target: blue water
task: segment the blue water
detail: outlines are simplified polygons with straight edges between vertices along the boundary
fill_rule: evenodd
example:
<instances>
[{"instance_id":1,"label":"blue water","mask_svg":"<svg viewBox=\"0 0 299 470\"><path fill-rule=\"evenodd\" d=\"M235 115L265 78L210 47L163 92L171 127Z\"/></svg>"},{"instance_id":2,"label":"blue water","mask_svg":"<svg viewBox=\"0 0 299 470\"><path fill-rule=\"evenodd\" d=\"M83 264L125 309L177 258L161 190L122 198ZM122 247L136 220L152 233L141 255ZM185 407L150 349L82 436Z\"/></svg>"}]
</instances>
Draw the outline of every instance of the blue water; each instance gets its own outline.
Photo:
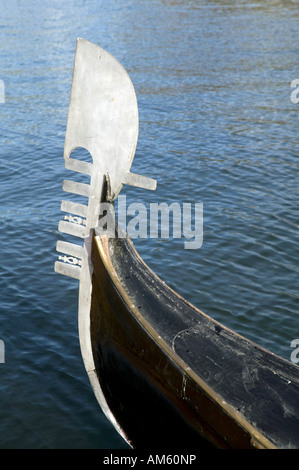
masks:
<instances>
[{"instance_id":1,"label":"blue water","mask_svg":"<svg viewBox=\"0 0 299 470\"><path fill-rule=\"evenodd\" d=\"M290 359L292 339L299 337L298 314L298 198L299 105L291 102L291 81L299 77L299 57L298 38L299 2L283 0L237 1L180 0L57 1L10 0L1 4L0 29L0 79L5 83L5 103L0 103L1 129L0 151L1 203L0 212L1 232L0 337L5 343L5 363L0 363L0 448L127 448L125 444L104 417L93 395L81 360L77 327L77 281L54 274L55 246L60 237L57 228L61 215L62 179L69 176L63 166L63 148L76 39L81 36L111 52L127 69L135 86L140 112L140 133L133 171L156 178L158 182L156 193L126 187L127 202L202 202L204 209L204 240L200 250L184 250L184 239L156 239L134 240L136 247L146 261L167 283L209 315L279 355Z\"/></svg>"}]
</instances>

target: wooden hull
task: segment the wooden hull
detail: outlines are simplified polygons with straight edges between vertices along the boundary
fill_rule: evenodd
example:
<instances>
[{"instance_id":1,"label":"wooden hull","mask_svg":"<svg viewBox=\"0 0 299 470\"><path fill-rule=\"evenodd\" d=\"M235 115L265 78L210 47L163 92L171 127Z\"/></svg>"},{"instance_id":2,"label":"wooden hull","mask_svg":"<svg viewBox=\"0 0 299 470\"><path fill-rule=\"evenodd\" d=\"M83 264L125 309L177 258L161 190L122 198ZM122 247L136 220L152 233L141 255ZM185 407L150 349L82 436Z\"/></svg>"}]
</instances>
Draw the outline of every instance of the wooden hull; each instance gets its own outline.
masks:
<instances>
[{"instance_id":1,"label":"wooden hull","mask_svg":"<svg viewBox=\"0 0 299 470\"><path fill-rule=\"evenodd\" d=\"M138 449L205 449L210 447L239 449L256 448L299 448L299 367L265 350L221 325L191 305L168 287L149 269L138 255L129 239L94 236L92 254L93 269L91 313L91 341L97 376L107 404L131 446Z\"/></svg>"}]
</instances>

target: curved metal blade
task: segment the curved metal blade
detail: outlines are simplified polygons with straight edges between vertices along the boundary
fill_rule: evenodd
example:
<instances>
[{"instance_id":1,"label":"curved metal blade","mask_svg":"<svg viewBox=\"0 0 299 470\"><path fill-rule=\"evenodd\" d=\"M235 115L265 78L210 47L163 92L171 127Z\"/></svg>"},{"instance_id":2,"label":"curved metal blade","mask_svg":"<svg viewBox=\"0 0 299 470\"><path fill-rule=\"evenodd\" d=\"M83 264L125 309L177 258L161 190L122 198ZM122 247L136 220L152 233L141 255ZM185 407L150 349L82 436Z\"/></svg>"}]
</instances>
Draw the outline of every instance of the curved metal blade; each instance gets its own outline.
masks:
<instances>
[{"instance_id":1,"label":"curved metal blade","mask_svg":"<svg viewBox=\"0 0 299 470\"><path fill-rule=\"evenodd\" d=\"M134 157L138 136L138 111L136 95L133 85L125 69L113 56L98 46L82 39L78 39L76 48L64 150L65 167L70 170L90 176L90 184L66 180L62 183L64 191L87 197L87 205L69 201L62 201L61 210L76 215L63 218L67 221L59 222L59 230L64 233L82 238L88 237L91 229L97 226L105 179L109 178L109 200L115 199L119 193L123 184L128 184L154 190L156 186L156 181L150 178L131 173L130 168ZM72 152L77 146L88 150L92 158L92 162L82 161L71 157ZM59 262L54 266L56 271L69 275L67 270L60 268L63 263ZM71 276L78 278L78 269L74 270L72 265ZM80 254L79 258L83 259L85 254ZM66 257L64 261L69 262Z\"/></svg>"},{"instance_id":2,"label":"curved metal blade","mask_svg":"<svg viewBox=\"0 0 299 470\"><path fill-rule=\"evenodd\" d=\"M83 246L63 241L57 242L57 251L62 254L55 263L55 271L79 280L79 313L78 318L80 343L84 364L97 398L104 412L119 432L123 434L108 406L98 381L92 352L90 330L90 310L92 290L92 277L91 246L93 229L98 226L101 203L107 195L104 190L109 182L109 201L115 199L119 193L123 184L128 184L154 190L156 186L156 180L130 173L138 138L138 112L137 101L133 85L126 71L116 59L103 49L83 39L78 39L76 49L72 84L64 150L65 167L70 170L90 177L90 184L67 180L63 181L63 189L69 193L74 193L87 199L87 205L74 201L62 201L61 210L73 214L64 216L64 220L59 222L59 230L63 233L85 240ZM92 158L92 163L69 157L77 146L88 150Z\"/></svg>"},{"instance_id":3,"label":"curved metal blade","mask_svg":"<svg viewBox=\"0 0 299 470\"><path fill-rule=\"evenodd\" d=\"M103 175L108 173L110 178L112 199L116 198L123 184L131 179L128 175L134 156L138 138L138 109L135 91L129 76L121 64L110 54L98 46L82 39L78 39L77 42L68 117L65 141L64 156L67 161L71 153L76 147L82 147L88 150L92 157L94 166L93 170ZM145 180L143 185L154 190L155 182Z\"/></svg>"}]
</instances>

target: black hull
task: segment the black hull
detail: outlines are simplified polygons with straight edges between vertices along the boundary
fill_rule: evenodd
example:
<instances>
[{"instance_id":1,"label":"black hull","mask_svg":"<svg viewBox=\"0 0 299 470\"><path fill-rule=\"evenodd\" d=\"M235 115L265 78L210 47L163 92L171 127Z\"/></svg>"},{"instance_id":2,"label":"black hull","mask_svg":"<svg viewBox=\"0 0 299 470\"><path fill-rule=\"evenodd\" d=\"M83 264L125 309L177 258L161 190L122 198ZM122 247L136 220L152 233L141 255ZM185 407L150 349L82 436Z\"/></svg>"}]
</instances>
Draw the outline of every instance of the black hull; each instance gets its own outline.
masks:
<instances>
[{"instance_id":1,"label":"black hull","mask_svg":"<svg viewBox=\"0 0 299 470\"><path fill-rule=\"evenodd\" d=\"M129 239L112 239L96 236L93 243L92 260L94 269L91 311L91 341L98 379L108 405L132 447L139 449L205 449L210 447L239 449L256 448L299 448L299 367L267 351L221 325L191 305L168 287L147 267L138 255Z\"/></svg>"}]
</instances>

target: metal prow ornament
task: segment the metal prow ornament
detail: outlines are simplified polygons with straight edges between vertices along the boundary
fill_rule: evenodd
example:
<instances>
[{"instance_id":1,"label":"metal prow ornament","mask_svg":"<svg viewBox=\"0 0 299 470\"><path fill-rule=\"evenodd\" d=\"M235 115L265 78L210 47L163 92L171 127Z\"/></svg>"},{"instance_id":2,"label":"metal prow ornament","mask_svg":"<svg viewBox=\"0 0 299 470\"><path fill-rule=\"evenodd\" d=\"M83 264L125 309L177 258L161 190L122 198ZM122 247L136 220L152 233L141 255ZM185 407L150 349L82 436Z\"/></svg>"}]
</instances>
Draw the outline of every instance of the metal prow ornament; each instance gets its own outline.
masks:
<instances>
[{"instance_id":1,"label":"metal prow ornament","mask_svg":"<svg viewBox=\"0 0 299 470\"><path fill-rule=\"evenodd\" d=\"M90 307L92 288L92 264L90 260L91 241L93 231L98 225L104 185L108 178L109 184L110 199L115 200L124 184L140 187L152 190L156 189L156 180L130 172L137 144L139 123L137 101L135 91L129 76L121 64L110 54L96 45L82 39L77 39L71 91L64 149L65 167L70 170L90 176L90 184L81 183L67 180L63 181L64 191L88 197L88 205L70 201L62 201L61 210L69 214L58 226L60 232L76 236L84 240L84 244L80 245L58 240L57 251L64 254L55 263L55 271L79 280L79 291L78 314L80 345L84 364L95 394L103 411L122 436L126 437L116 422L105 400L97 379L90 338ZM78 146L88 150L92 158L92 163L69 157Z\"/></svg>"}]
</instances>

